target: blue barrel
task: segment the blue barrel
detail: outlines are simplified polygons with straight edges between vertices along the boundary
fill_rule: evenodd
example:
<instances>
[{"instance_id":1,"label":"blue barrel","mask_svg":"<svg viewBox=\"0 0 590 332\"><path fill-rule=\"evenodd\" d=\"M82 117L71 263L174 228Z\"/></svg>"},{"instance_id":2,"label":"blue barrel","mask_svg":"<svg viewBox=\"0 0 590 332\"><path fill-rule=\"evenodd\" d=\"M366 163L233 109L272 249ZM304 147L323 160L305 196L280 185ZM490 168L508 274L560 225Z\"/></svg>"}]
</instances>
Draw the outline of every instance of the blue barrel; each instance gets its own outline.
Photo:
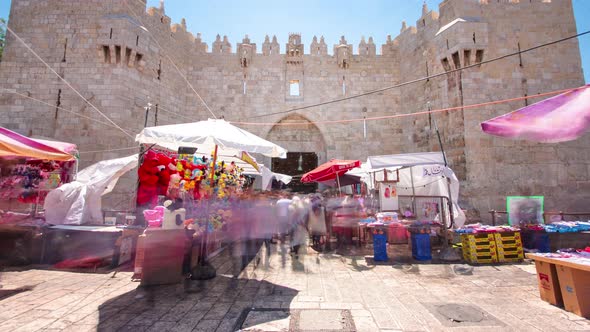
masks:
<instances>
[{"instance_id":1,"label":"blue barrel","mask_svg":"<svg viewBox=\"0 0 590 332\"><path fill-rule=\"evenodd\" d=\"M542 232L535 232L534 235L534 246L538 251L542 253L546 253L551 252L550 246L549 235L548 233Z\"/></svg>"},{"instance_id":2,"label":"blue barrel","mask_svg":"<svg viewBox=\"0 0 590 332\"><path fill-rule=\"evenodd\" d=\"M373 232L373 239L374 257L374 261L388 261L387 249L386 245L387 241L387 234L386 230L380 228L376 228Z\"/></svg>"},{"instance_id":3,"label":"blue barrel","mask_svg":"<svg viewBox=\"0 0 590 332\"><path fill-rule=\"evenodd\" d=\"M424 261L432 259L431 251L430 236L429 234L421 234L411 233L412 249L412 256L417 260Z\"/></svg>"}]
</instances>

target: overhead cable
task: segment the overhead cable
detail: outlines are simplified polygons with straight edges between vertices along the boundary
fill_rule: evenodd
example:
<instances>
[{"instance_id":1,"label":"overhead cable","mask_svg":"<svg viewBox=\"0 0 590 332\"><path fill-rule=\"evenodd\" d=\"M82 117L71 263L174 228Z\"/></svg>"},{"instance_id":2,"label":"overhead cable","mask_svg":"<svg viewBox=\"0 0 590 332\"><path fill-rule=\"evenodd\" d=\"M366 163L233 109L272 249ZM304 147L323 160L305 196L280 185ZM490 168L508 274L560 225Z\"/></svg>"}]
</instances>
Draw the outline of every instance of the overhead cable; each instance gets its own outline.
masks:
<instances>
[{"instance_id":1,"label":"overhead cable","mask_svg":"<svg viewBox=\"0 0 590 332\"><path fill-rule=\"evenodd\" d=\"M129 133L122 128L113 121L105 114L101 111L89 101L76 89L66 80L59 74L48 64L23 40L5 23L0 21L0 24L4 25L7 31L8 31L20 42L39 60L50 70L63 82L77 94L81 98L97 112L102 116L110 123L130 138L134 138L134 136Z\"/></svg>"},{"instance_id":2,"label":"overhead cable","mask_svg":"<svg viewBox=\"0 0 590 332\"><path fill-rule=\"evenodd\" d=\"M526 49L511 53L463 67L454 69L440 73L408 81L394 85L346 97L304 106L293 108L289 110L263 114L249 117L254 118L265 117L273 115L282 114L293 112L330 104L336 103L353 99L394 89L420 82L461 71L493 62L505 59L510 57L515 56L541 48L562 42L588 34L590 30L578 34L542 44Z\"/></svg>"},{"instance_id":3,"label":"overhead cable","mask_svg":"<svg viewBox=\"0 0 590 332\"><path fill-rule=\"evenodd\" d=\"M146 28L141 19L131 8L127 2L127 0L123 1L127 7L136 18L136 19L143 25L139 27L148 32L148 33L158 46L161 53L163 53L165 56L172 64L178 73L184 80L190 88L196 95L205 107L214 118L217 119L217 117L200 95L194 88L187 78L182 73L173 60L169 57L167 53L152 33ZM146 4L141 0L138 1L143 4L142 5Z\"/></svg>"}]
</instances>

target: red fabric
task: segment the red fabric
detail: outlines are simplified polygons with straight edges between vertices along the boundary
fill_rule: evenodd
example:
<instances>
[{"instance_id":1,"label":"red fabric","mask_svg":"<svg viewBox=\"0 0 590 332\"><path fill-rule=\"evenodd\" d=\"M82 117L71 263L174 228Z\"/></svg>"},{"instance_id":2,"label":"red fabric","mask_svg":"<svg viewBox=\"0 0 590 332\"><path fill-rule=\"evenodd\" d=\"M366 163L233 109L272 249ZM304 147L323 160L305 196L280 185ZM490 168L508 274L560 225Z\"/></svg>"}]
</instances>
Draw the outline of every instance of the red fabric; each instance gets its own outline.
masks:
<instances>
[{"instance_id":1,"label":"red fabric","mask_svg":"<svg viewBox=\"0 0 590 332\"><path fill-rule=\"evenodd\" d=\"M154 203L157 202L159 176L158 161L157 155L151 150L146 153L143 164L138 168L139 186L137 196L137 202L140 206L150 202Z\"/></svg>"},{"instance_id":2,"label":"red fabric","mask_svg":"<svg viewBox=\"0 0 590 332\"><path fill-rule=\"evenodd\" d=\"M158 160L158 166L164 166L164 168L160 171L159 175L158 186L158 195L166 195L170 181L171 171L168 166L170 163L174 163L172 159L163 154L160 154L157 156Z\"/></svg>"},{"instance_id":3,"label":"red fabric","mask_svg":"<svg viewBox=\"0 0 590 332\"><path fill-rule=\"evenodd\" d=\"M341 176L351 169L356 168L361 166L361 160L343 160L333 159L326 163L321 165L313 170L304 174L301 179L301 182L314 182L325 181L334 179L338 176Z\"/></svg>"},{"instance_id":4,"label":"red fabric","mask_svg":"<svg viewBox=\"0 0 590 332\"><path fill-rule=\"evenodd\" d=\"M63 269L72 268L90 268L99 267L105 265L105 263L102 258L98 257L85 257L78 259L67 259L60 262L54 265L54 267Z\"/></svg>"}]
</instances>

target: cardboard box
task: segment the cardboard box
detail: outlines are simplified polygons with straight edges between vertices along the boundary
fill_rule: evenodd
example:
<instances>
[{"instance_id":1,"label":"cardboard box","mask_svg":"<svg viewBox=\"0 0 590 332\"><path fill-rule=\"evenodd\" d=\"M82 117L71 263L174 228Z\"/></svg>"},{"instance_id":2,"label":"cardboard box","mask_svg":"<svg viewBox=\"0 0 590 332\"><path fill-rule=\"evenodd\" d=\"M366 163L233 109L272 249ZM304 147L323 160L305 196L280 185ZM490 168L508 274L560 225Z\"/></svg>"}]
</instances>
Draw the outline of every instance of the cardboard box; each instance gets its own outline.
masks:
<instances>
[{"instance_id":1,"label":"cardboard box","mask_svg":"<svg viewBox=\"0 0 590 332\"><path fill-rule=\"evenodd\" d=\"M565 309L578 315L586 318L590 318L590 271L586 271L562 265L557 265L557 273L560 287Z\"/></svg>"},{"instance_id":2,"label":"cardboard box","mask_svg":"<svg viewBox=\"0 0 590 332\"><path fill-rule=\"evenodd\" d=\"M537 272L537 277L541 299L551 304L558 306L563 306L563 301L559 281L555 264L553 264L541 261L535 260L535 264Z\"/></svg>"}]
</instances>

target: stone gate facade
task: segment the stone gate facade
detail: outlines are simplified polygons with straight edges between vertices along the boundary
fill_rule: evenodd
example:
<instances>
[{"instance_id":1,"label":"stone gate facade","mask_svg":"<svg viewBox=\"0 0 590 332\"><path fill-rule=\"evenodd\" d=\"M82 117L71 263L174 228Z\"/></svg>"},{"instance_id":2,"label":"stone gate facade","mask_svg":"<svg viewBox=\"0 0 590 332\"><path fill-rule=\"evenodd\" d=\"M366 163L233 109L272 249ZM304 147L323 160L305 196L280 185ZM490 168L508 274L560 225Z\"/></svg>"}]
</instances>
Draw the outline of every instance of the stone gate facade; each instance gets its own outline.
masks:
<instances>
[{"instance_id":1,"label":"stone gate facade","mask_svg":"<svg viewBox=\"0 0 590 332\"><path fill-rule=\"evenodd\" d=\"M187 23L171 24L163 4L158 8L146 8L145 0L99 0L77 1L55 0L13 0L8 25L58 73L95 106L126 131L114 127L47 68L9 32L0 70L0 124L26 135L55 138L78 144L82 165L135 153L134 135L146 125L150 126L202 120L212 116L199 99L203 98L214 114L286 147L319 154L319 163L335 158L363 160L370 155L431 151L440 149L431 121L437 122L450 164L462 181L461 204L475 218L489 219L488 209L504 209L506 195L545 195L546 210L580 210L588 207L590 200L590 136L563 144L541 144L495 138L481 133L480 122L539 100L532 99L468 109L462 106L576 87L584 84L578 41L573 39L502 60L354 99L290 112L285 111L394 85L473 64L550 41L577 34L571 0L445 0L435 12L423 6L422 15L413 27L403 23L400 34L377 47L370 36L354 47L343 37L332 46L319 35L308 45L303 45L299 34L289 34L287 43L281 46L274 35L257 44L247 37L234 44L220 35L210 47L185 29ZM127 209L136 183L132 176L121 182L109 205ZM336 120L372 118L456 106L457 110L427 115L345 122ZM144 108L148 102L153 104L148 115Z\"/></svg>"}]
</instances>

